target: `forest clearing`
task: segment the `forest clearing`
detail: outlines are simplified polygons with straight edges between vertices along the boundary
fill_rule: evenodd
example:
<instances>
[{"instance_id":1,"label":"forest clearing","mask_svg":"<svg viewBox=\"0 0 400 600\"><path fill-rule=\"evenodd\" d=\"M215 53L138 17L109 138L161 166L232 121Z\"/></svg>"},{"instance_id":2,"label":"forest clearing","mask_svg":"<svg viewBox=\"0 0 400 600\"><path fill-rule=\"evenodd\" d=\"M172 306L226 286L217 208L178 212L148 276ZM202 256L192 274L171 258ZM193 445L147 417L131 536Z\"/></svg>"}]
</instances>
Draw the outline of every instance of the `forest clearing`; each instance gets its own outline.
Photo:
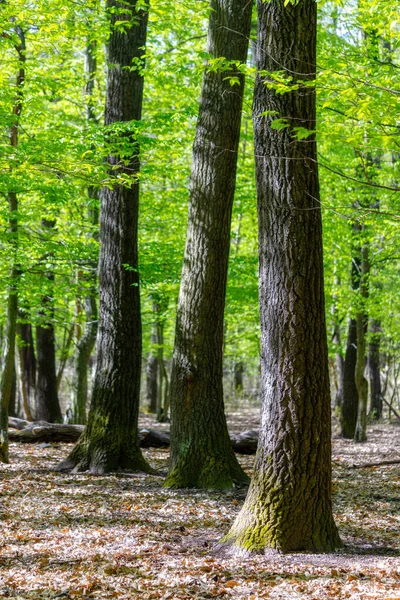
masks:
<instances>
[{"instance_id":1,"label":"forest clearing","mask_svg":"<svg viewBox=\"0 0 400 600\"><path fill-rule=\"evenodd\" d=\"M369 432L369 440L361 446L337 437L333 441L333 506L336 523L345 546L339 552L323 554L270 554L247 557L232 557L215 547L229 528L242 505L246 489L235 489L228 491L172 490L161 488L164 477L143 474L100 476L55 473L51 470L68 451L67 445L55 444L44 448L36 444L10 444L11 464L6 466L1 486L1 502L0 597L42 600L57 598L175 599L180 600L215 598L253 600L264 598L300 600L351 599L393 600L400 597L400 464L353 470L352 465L400 459L400 425L375 424ZM257 426L257 410L246 412L227 415L231 431ZM147 460L165 475L169 450L144 450ZM241 464L250 474L254 456L240 457ZM151 426L150 417L141 415L141 426Z\"/></svg>"}]
</instances>

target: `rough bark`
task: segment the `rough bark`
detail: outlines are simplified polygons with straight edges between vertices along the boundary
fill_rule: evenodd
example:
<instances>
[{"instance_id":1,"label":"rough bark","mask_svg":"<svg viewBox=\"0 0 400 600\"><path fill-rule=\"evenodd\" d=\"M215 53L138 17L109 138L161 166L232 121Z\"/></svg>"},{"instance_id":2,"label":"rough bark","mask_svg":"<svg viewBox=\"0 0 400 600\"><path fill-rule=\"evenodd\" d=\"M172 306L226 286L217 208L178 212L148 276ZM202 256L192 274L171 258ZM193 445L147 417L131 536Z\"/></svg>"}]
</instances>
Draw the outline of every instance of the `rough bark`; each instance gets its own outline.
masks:
<instances>
[{"instance_id":1,"label":"rough bark","mask_svg":"<svg viewBox=\"0 0 400 600\"><path fill-rule=\"evenodd\" d=\"M230 241L230 232L244 85L244 78L235 65L230 64L227 71L217 72L207 69L204 74L197 127L193 150L187 235L177 315L176 332L171 379L171 466L165 485L169 487L225 488L247 479L232 451L224 413L222 378L223 322ZM223 57L229 61L246 62L251 20L252 2L248 0L212 0L208 36L208 51L212 57ZM235 77L236 85L231 85L228 77Z\"/></svg>"},{"instance_id":2,"label":"rough bark","mask_svg":"<svg viewBox=\"0 0 400 600\"><path fill-rule=\"evenodd\" d=\"M101 192L99 282L99 325L96 369L88 422L85 432L69 456L59 467L63 469L89 470L94 473L104 473L120 469L151 470L140 452L137 433L140 392L141 358L141 325L137 240L139 188L137 176L140 166L138 145L133 127L127 126L126 130L118 135L122 147L128 143L131 151L109 156L110 179L120 176L129 178L129 183L122 185L116 180L111 187L104 187ZM147 28L148 12L134 0L122 3L111 0L107 3L111 22L111 32L107 49L108 70L105 115L105 123L109 128L111 137L114 123L128 122L141 119L143 91L143 59ZM122 31L116 22L128 24Z\"/></svg>"},{"instance_id":3,"label":"rough bark","mask_svg":"<svg viewBox=\"0 0 400 600\"><path fill-rule=\"evenodd\" d=\"M380 367L380 343L381 325L380 321L372 319L370 327L371 338L369 343L368 354L369 379L370 383L370 414L373 419L377 420L382 417L383 404L382 397L382 389Z\"/></svg>"},{"instance_id":4,"label":"rough bark","mask_svg":"<svg viewBox=\"0 0 400 600\"><path fill-rule=\"evenodd\" d=\"M283 0L259 1L258 6L259 22L257 56L258 75L255 84L254 107L255 146L259 225L259 233L262 394L261 428L253 479L244 505L224 541L240 551L262 552L269 548L284 551L330 551L341 544L332 515L331 502L331 450L330 395L324 301L321 216L315 139L311 136L304 142L297 141L289 128L279 132L271 128L271 119L262 115L267 110L290 120L291 127L315 128L315 90L300 83L298 90L279 95L267 87L268 77L259 72L284 70L296 80L315 80L316 20L316 2L307 0L285 6Z\"/></svg>"}]
</instances>

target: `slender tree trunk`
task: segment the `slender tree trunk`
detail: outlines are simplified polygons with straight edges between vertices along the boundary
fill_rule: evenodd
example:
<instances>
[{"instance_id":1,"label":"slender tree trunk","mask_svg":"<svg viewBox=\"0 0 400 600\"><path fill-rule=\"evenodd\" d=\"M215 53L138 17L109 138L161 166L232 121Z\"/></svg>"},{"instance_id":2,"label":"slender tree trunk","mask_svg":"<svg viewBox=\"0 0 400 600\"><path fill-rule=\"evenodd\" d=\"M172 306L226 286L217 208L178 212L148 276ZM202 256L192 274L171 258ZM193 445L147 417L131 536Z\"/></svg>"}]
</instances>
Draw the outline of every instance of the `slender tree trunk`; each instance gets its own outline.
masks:
<instances>
[{"instance_id":1,"label":"slender tree trunk","mask_svg":"<svg viewBox=\"0 0 400 600\"><path fill-rule=\"evenodd\" d=\"M350 317L343 368L343 381L342 385L343 393L340 419L341 425L341 435L347 439L353 439L356 429L358 409L358 393L356 384L355 375L357 356L357 326L356 319ZM354 291L359 290L360 281L361 267L360 246L358 238L360 231L360 225L356 223L352 225L353 247L352 253L353 253L351 269L351 284Z\"/></svg>"},{"instance_id":2,"label":"slender tree trunk","mask_svg":"<svg viewBox=\"0 0 400 600\"><path fill-rule=\"evenodd\" d=\"M165 485L171 487L225 488L247 479L238 462L231 447L224 411L222 375L224 311L230 240L231 217L235 186L237 158L244 85L244 78L235 65L231 64L221 73L207 68L204 74L199 113L193 152L187 237L177 315L176 332L171 381L171 466ZM208 36L208 51L213 58L223 57L229 61L246 62L251 20L252 2L248 0L212 0ZM236 84L232 85L228 77L235 77Z\"/></svg>"},{"instance_id":3,"label":"slender tree trunk","mask_svg":"<svg viewBox=\"0 0 400 600\"><path fill-rule=\"evenodd\" d=\"M343 392L343 396L340 419L341 425L341 435L347 439L353 439L357 421L358 399L358 394L355 379L355 372L357 356L357 327L356 320L352 318L349 321L347 340L343 368L343 382L342 386Z\"/></svg>"},{"instance_id":4,"label":"slender tree trunk","mask_svg":"<svg viewBox=\"0 0 400 600\"><path fill-rule=\"evenodd\" d=\"M98 328L97 293L96 286L96 265L93 263L91 273L86 277L91 279L91 287L90 294L84 300L85 318L85 326L83 334L77 343L73 389L73 423L86 424L86 416L88 397L88 369L89 361L95 345ZM85 56L85 69L87 81L85 91L87 102L87 121L92 122L97 122L93 100L94 85L97 73L96 42L92 40L87 42ZM89 222L97 230L99 219L99 213L97 205L99 194L97 188L89 187L88 194L91 204L88 213Z\"/></svg>"},{"instance_id":5,"label":"slender tree trunk","mask_svg":"<svg viewBox=\"0 0 400 600\"><path fill-rule=\"evenodd\" d=\"M370 266L369 263L369 250L368 245L363 245L362 251L360 290L359 305L356 316L357 338L357 356L355 374L355 378L358 395L358 409L356 430L354 437L355 441L361 442L366 441L368 390L368 382L364 374L365 368L366 346L366 334L368 326L368 316L366 313L366 300L368 296Z\"/></svg>"},{"instance_id":6,"label":"slender tree trunk","mask_svg":"<svg viewBox=\"0 0 400 600\"><path fill-rule=\"evenodd\" d=\"M141 324L137 241L139 186L137 176L140 168L139 149L134 130L129 126L120 136L121 147L129 145L129 154L125 149L123 155L109 155L110 177L129 177L129 183L122 185L116 180L112 187L103 187L101 195L99 278L100 291L97 360L88 424L83 435L67 459L59 465L59 469L89 470L93 473L105 473L120 469L151 470L140 451L137 428L140 394L141 356ZM112 132L112 124L141 119L143 91L143 72L148 12L134 0L122 3L109 0L107 6L111 21L111 31L107 51L108 71L105 116L105 123ZM126 24L122 31L116 22Z\"/></svg>"},{"instance_id":7,"label":"slender tree trunk","mask_svg":"<svg viewBox=\"0 0 400 600\"><path fill-rule=\"evenodd\" d=\"M291 127L315 128L315 88L300 85L298 90L279 94L265 84L270 80L264 73L284 69L296 80L315 80L316 22L316 2L307 0L285 6L284 0L258 1L259 23L257 57L258 74L255 87L254 108L256 171L259 223L260 295L262 366L262 406L260 435L253 479L244 505L224 541L242 550L262 552L269 547L284 551L329 551L341 544L332 515L331 502L331 450L330 395L324 301L321 216L315 139L311 136L304 142L297 141L289 128L279 132L270 127L271 119L264 116L266 109L290 120Z\"/></svg>"},{"instance_id":8,"label":"slender tree trunk","mask_svg":"<svg viewBox=\"0 0 400 600\"><path fill-rule=\"evenodd\" d=\"M147 408L149 413L155 414L157 411L158 380L158 360L156 355L151 352L148 357L146 363L146 394Z\"/></svg>"},{"instance_id":9,"label":"slender tree trunk","mask_svg":"<svg viewBox=\"0 0 400 600\"><path fill-rule=\"evenodd\" d=\"M2 368L0 379L0 462L8 463L8 411L11 398L15 365L15 355L16 329L18 309L18 293L17 286L20 273L18 266L18 197L15 191L10 190L7 195L9 214L9 229L11 241L13 267L11 268L7 307L6 327L4 337ZM18 26L14 26L14 33L18 41L14 46L19 62L16 78L16 93L12 110L13 120L9 132L10 144L14 149L18 149L19 135L19 124L23 103L23 91L25 79L26 47L24 31Z\"/></svg>"},{"instance_id":10,"label":"slender tree trunk","mask_svg":"<svg viewBox=\"0 0 400 600\"><path fill-rule=\"evenodd\" d=\"M74 396L73 403L73 423L86 424L86 416L88 393L88 368L89 360L95 345L98 327L98 321L96 297L93 289L92 294L85 299L85 326L83 334L77 344L73 389Z\"/></svg>"},{"instance_id":11,"label":"slender tree trunk","mask_svg":"<svg viewBox=\"0 0 400 600\"><path fill-rule=\"evenodd\" d=\"M36 361L34 349L34 344L32 327L31 323L22 321L28 316L22 311L19 311L19 316L22 322L17 323L17 333L19 338L18 345L19 372L21 392L25 416L28 421L33 421L32 407L34 406L36 381Z\"/></svg>"},{"instance_id":12,"label":"slender tree trunk","mask_svg":"<svg viewBox=\"0 0 400 600\"><path fill-rule=\"evenodd\" d=\"M382 390L380 366L380 344L381 324L379 320L372 319L370 327L371 338L369 343L368 360L370 387L370 396L371 400L370 405L370 414L372 418L377 420L382 417L383 404L382 399Z\"/></svg>"}]
</instances>

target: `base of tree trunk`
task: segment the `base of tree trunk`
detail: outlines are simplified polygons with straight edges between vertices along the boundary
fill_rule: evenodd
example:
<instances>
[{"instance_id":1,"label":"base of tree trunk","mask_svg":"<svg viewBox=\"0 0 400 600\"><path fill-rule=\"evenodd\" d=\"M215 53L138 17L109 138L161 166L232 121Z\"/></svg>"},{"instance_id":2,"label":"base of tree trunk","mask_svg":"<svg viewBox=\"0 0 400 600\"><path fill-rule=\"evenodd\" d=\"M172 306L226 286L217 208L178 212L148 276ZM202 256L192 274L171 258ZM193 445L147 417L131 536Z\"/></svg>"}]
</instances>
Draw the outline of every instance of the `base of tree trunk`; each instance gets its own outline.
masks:
<instances>
[{"instance_id":1,"label":"base of tree trunk","mask_svg":"<svg viewBox=\"0 0 400 600\"><path fill-rule=\"evenodd\" d=\"M220 542L220 547L228 550L231 554L239 556L254 554L265 554L273 551L282 553L299 552L331 552L343 546L333 519L329 515L325 524L322 519L306 532L304 527L297 522L290 523L290 519L285 523L269 523L265 518L263 507L259 505L242 511L229 532Z\"/></svg>"},{"instance_id":2,"label":"base of tree trunk","mask_svg":"<svg viewBox=\"0 0 400 600\"><path fill-rule=\"evenodd\" d=\"M231 461L225 456L221 457L209 453L201 459L199 456L194 457L187 456L187 460L183 459L179 460L174 469L170 471L162 487L179 489L186 488L219 489L230 489L236 485L248 484L250 480L235 460Z\"/></svg>"},{"instance_id":3,"label":"base of tree trunk","mask_svg":"<svg viewBox=\"0 0 400 600\"><path fill-rule=\"evenodd\" d=\"M87 439L84 433L68 457L62 461L56 466L55 470L60 471L89 472L96 475L102 475L120 470L137 471L152 473L156 472L147 462L140 451L140 447L137 441L133 439L129 440L125 440L119 443L113 438L108 439L100 438L94 442Z\"/></svg>"}]
</instances>

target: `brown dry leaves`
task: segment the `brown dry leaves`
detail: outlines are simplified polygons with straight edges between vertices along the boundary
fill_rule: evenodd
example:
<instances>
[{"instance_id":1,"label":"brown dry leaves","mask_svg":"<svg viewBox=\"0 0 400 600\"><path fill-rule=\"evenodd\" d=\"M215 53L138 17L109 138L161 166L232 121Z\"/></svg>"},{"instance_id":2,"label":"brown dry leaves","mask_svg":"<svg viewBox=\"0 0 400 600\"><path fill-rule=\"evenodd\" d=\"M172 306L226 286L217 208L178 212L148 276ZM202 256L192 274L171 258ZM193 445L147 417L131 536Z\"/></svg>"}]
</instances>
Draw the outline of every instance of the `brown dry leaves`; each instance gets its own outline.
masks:
<instances>
[{"instance_id":1,"label":"brown dry leaves","mask_svg":"<svg viewBox=\"0 0 400 600\"><path fill-rule=\"evenodd\" d=\"M50 469L69 452L69 446L59 444L44 448L33 445L11 444L10 465L1 467L1 498L0 597L41 599L60 598L176 599L207 598L319 600L333 598L393 600L400 597L400 465L356 470L349 469L350 464L400 457L400 426L380 426L370 428L368 443L360 445L341 440L334 440L334 510L346 550L336 554L320 555L297 554L256 556L248 559L231 557L215 550L214 545L226 531L239 510L245 495L244 491L221 492L173 491L162 489L162 478L142 475L100 477L54 473ZM145 455L157 468L166 470L169 451L149 451ZM246 469L251 470L252 456L241 459Z\"/></svg>"}]
</instances>

